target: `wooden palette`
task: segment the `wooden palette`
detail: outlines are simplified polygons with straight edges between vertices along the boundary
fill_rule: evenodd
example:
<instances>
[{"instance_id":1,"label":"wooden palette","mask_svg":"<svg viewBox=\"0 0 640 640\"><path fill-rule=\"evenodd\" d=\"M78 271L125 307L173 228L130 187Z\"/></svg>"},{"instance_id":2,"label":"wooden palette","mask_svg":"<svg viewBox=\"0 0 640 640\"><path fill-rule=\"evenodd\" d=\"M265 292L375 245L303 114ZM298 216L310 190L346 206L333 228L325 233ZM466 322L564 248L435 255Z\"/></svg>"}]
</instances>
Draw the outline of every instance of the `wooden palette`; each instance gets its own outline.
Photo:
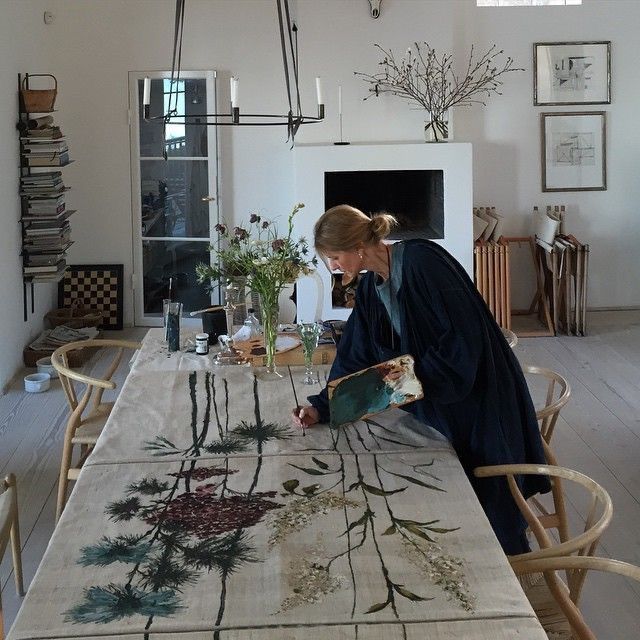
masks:
<instances>
[{"instance_id":1,"label":"wooden palette","mask_svg":"<svg viewBox=\"0 0 640 640\"><path fill-rule=\"evenodd\" d=\"M330 414L330 426L335 427L364 419L393 407L402 406L423 397L423 388L414 371L414 359L408 354L393 359L329 382L328 387Z\"/></svg>"}]
</instances>

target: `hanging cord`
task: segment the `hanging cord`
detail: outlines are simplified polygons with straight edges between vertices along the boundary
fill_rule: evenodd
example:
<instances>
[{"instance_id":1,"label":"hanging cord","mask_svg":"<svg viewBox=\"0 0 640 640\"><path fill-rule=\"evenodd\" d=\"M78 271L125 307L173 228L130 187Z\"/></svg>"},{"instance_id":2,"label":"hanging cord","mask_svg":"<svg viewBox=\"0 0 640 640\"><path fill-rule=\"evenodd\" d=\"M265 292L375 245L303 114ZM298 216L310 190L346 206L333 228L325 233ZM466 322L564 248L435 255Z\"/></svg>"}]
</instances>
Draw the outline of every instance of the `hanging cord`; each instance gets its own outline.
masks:
<instances>
[{"instance_id":1,"label":"hanging cord","mask_svg":"<svg viewBox=\"0 0 640 640\"><path fill-rule=\"evenodd\" d=\"M289 107L287 130L287 140L295 138L295 133L293 130L293 121L292 102L289 71L284 28L282 5L282 0L277 0L277 6L279 26L282 53L286 88Z\"/></svg>"},{"instance_id":2,"label":"hanging cord","mask_svg":"<svg viewBox=\"0 0 640 640\"><path fill-rule=\"evenodd\" d=\"M293 78L295 84L296 100L296 115L292 118L293 122L292 141L300 126L301 104L299 90L298 63L298 50L297 35L298 29L296 24L291 22L289 7L289 0L284 0L285 13L286 17L287 28L289 39L289 46L291 51Z\"/></svg>"},{"instance_id":3,"label":"hanging cord","mask_svg":"<svg viewBox=\"0 0 640 640\"><path fill-rule=\"evenodd\" d=\"M163 119L163 157L166 161L168 157L166 146L166 127L172 116L177 114L177 110L181 64L183 32L184 25L185 3L186 0L176 0L176 7L174 25L174 33L171 74L167 110Z\"/></svg>"}]
</instances>

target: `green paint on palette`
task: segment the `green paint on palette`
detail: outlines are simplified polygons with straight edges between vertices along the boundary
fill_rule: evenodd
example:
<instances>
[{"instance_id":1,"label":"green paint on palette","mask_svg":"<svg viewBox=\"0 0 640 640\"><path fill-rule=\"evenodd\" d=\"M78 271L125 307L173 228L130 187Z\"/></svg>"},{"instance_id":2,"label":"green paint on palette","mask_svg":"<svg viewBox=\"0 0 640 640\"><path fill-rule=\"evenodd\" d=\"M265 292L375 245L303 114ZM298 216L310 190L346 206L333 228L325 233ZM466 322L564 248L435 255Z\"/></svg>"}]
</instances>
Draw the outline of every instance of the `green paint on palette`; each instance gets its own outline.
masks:
<instances>
[{"instance_id":1,"label":"green paint on palette","mask_svg":"<svg viewBox=\"0 0 640 640\"><path fill-rule=\"evenodd\" d=\"M369 368L342 381L335 389L329 403L330 407L330 427L335 428L348 423L354 422L366 415L377 413L388 408L392 402L394 391L383 379L384 371L377 368Z\"/></svg>"}]
</instances>

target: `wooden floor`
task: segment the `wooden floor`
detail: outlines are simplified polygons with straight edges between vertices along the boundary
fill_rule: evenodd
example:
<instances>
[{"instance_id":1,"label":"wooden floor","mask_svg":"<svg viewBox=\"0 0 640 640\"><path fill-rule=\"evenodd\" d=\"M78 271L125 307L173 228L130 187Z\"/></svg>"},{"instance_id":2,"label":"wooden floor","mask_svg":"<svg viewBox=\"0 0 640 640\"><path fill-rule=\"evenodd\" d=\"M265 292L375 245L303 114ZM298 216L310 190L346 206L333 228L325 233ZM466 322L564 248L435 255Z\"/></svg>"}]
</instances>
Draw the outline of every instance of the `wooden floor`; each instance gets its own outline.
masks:
<instances>
[{"instance_id":1,"label":"wooden floor","mask_svg":"<svg viewBox=\"0 0 640 640\"><path fill-rule=\"evenodd\" d=\"M563 337L521 339L515 351L522 362L552 368L568 378L573 392L569 403L562 411L553 442L560 464L582 471L603 485L611 494L614 505L614 519L602 542L600 554L640 564L640 311L589 313L590 335L584 338ZM25 586L31 581L44 552L54 524L55 494L67 406L58 382L45 394L25 394L20 379L0 400L0 475L13 471L18 477ZM627 640L640 638L640 584L632 584L619 577L590 574L585 587L583 608L599 640ZM15 595L9 555L0 566L0 580L6 625L10 626L22 601ZM579 528L585 508L582 496L570 492L569 497L573 529ZM117 337L140 339L146 330L131 329L117 333ZM122 380L128 370L123 365L115 378Z\"/></svg>"}]
</instances>

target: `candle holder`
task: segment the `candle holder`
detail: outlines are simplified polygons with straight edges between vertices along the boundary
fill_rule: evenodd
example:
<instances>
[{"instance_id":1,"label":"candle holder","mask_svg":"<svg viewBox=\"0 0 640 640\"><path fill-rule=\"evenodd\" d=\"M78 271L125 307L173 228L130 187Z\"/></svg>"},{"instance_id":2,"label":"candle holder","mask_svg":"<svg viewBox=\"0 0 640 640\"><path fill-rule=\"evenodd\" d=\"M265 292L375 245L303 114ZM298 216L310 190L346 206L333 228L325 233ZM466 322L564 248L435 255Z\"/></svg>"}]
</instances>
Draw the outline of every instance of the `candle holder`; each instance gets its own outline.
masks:
<instances>
[{"instance_id":1,"label":"candle holder","mask_svg":"<svg viewBox=\"0 0 640 640\"><path fill-rule=\"evenodd\" d=\"M314 378L313 371L313 354L318 345L319 337L323 331L323 327L320 323L314 322L312 323L301 323L297 324L297 331L302 343L305 367L305 371L302 383L306 385L313 385L319 381Z\"/></svg>"},{"instance_id":2,"label":"candle holder","mask_svg":"<svg viewBox=\"0 0 640 640\"><path fill-rule=\"evenodd\" d=\"M233 316L237 301L240 289L230 281L224 289L224 296L225 304L223 308L226 316L227 334L227 340L221 341L222 349L214 359L214 364L222 366L225 365L245 365L247 360L233 345Z\"/></svg>"}]
</instances>

